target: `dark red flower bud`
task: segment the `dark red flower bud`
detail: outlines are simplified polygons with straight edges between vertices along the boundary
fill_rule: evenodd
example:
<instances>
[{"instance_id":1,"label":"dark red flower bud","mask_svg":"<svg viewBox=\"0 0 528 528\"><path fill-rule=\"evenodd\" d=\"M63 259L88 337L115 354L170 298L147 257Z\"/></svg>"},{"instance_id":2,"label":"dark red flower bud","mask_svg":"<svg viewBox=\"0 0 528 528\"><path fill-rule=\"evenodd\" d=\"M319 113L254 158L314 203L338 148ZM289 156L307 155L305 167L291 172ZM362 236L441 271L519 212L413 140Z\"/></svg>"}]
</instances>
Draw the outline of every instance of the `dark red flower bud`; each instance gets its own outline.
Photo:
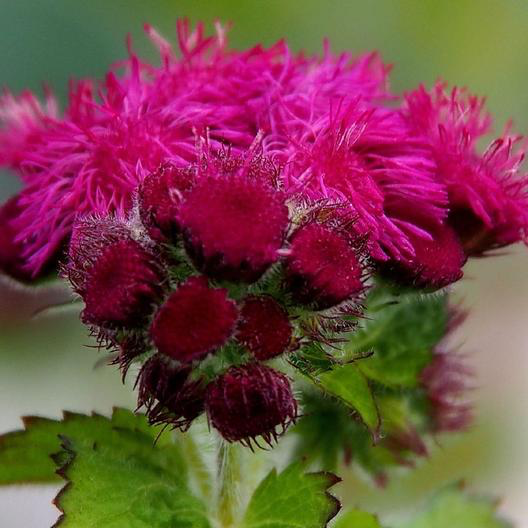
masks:
<instances>
[{"instance_id":1,"label":"dark red flower bud","mask_svg":"<svg viewBox=\"0 0 528 528\"><path fill-rule=\"evenodd\" d=\"M82 296L85 303L85 308L83 312L83 319L86 323L104 326L115 326L134 325L143 321L152 311L152 305L160 297L163 278L161 270L153 255L138 243L130 239L116 242L110 245L103 250L94 263L87 271Z\"/></svg>"},{"instance_id":2,"label":"dark red flower bud","mask_svg":"<svg viewBox=\"0 0 528 528\"><path fill-rule=\"evenodd\" d=\"M292 336L292 327L287 313L273 298L266 296L249 296L244 300L241 310L236 336L237 340L251 351L255 358L262 361L270 359L283 353L291 342Z\"/></svg>"},{"instance_id":3,"label":"dark red flower bud","mask_svg":"<svg viewBox=\"0 0 528 528\"><path fill-rule=\"evenodd\" d=\"M182 199L182 193L190 189L194 182L195 174L193 168L179 168L169 164L164 164L157 171L150 174L143 180L138 190L138 197L140 217L150 236L155 240L162 242L169 240L179 231L177 219L179 205Z\"/></svg>"},{"instance_id":4,"label":"dark red flower bud","mask_svg":"<svg viewBox=\"0 0 528 528\"><path fill-rule=\"evenodd\" d=\"M71 283L74 289L79 295L84 296L87 273L94 265L101 254L110 245L119 241L130 240L130 232L123 220L112 217L104 217L88 216L78 220L73 227L68 254L68 263L62 268L61 272Z\"/></svg>"},{"instance_id":5,"label":"dark red flower bud","mask_svg":"<svg viewBox=\"0 0 528 528\"><path fill-rule=\"evenodd\" d=\"M227 289L217 289L209 288L206 277L191 277L175 291L159 309L152 324L151 335L156 346L160 352L183 363L204 358L207 354L222 346L229 338L233 332L238 316L238 311L235 303L227 297Z\"/></svg>"},{"instance_id":6,"label":"dark red flower bud","mask_svg":"<svg viewBox=\"0 0 528 528\"><path fill-rule=\"evenodd\" d=\"M287 260L287 270L290 286L297 301L308 304L313 303L320 309L331 307L361 292L364 287L362 280L363 270L355 250L350 245L344 236L326 227L316 224L309 224L296 231L291 240L291 252Z\"/></svg>"},{"instance_id":7,"label":"dark red flower bud","mask_svg":"<svg viewBox=\"0 0 528 528\"><path fill-rule=\"evenodd\" d=\"M426 228L432 238L428 239L415 233L408 233L409 239L413 246L415 255L405 260L395 261L389 261L380 265L382 274L399 283L410 286L435 290L446 286L460 279L463 275L462 268L467 259L460 241L454 230L449 225L437 225Z\"/></svg>"},{"instance_id":8,"label":"dark red flower bud","mask_svg":"<svg viewBox=\"0 0 528 528\"><path fill-rule=\"evenodd\" d=\"M238 441L251 445L251 441L260 436L269 444L285 431L289 424L295 421L297 416L297 403L292 393L290 382L286 376L270 368L260 364L249 364L241 367L232 367L215 381L209 385L206 394L206 409L209 419L212 424L226 440L231 442ZM277 430L280 425L281 431Z\"/></svg>"},{"instance_id":9,"label":"dark red flower bud","mask_svg":"<svg viewBox=\"0 0 528 528\"><path fill-rule=\"evenodd\" d=\"M288 222L288 210L284 202L284 196L268 184L258 179L238 176L220 176L216 178L204 176L187 194L185 201L181 204L179 217L187 240L187 249L196 266L205 273L215 278L248 282L256 281L278 257L277 252L282 245Z\"/></svg>"},{"instance_id":10,"label":"dark red flower bud","mask_svg":"<svg viewBox=\"0 0 528 528\"><path fill-rule=\"evenodd\" d=\"M19 280L26 281L31 279L31 273L24 268L25 259L22 257L23 243L14 241L18 231L13 226L12 221L20 214L19 196L14 196L6 202L0 208L0 270L14 278Z\"/></svg>"},{"instance_id":11,"label":"dark red flower bud","mask_svg":"<svg viewBox=\"0 0 528 528\"><path fill-rule=\"evenodd\" d=\"M191 368L177 365L167 357L157 353L147 361L143 366L138 377L139 388L138 397L138 408L145 406L150 423L166 423L184 430L188 429L192 421L204 411L205 384L200 380L190 380Z\"/></svg>"}]
</instances>

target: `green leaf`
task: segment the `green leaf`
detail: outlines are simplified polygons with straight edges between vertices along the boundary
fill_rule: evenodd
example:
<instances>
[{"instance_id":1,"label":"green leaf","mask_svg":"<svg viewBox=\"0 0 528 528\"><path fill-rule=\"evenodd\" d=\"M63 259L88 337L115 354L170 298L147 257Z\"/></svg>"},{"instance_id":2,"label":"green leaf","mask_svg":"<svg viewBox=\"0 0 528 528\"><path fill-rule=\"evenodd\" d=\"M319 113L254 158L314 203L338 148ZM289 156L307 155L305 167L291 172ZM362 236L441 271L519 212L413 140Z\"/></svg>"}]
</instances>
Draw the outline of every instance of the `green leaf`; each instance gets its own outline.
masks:
<instances>
[{"instance_id":1,"label":"green leaf","mask_svg":"<svg viewBox=\"0 0 528 528\"><path fill-rule=\"evenodd\" d=\"M359 510L350 510L337 518L337 521L333 524L332 528L382 528L375 515Z\"/></svg>"},{"instance_id":2,"label":"green leaf","mask_svg":"<svg viewBox=\"0 0 528 528\"><path fill-rule=\"evenodd\" d=\"M372 356L357 362L360 369L368 378L390 387L414 388L418 385L420 372L431 361L433 348L445 335L448 315L447 308L447 296L438 294L426 295L406 294L389 303L390 297L381 297L378 290L372 301L367 306L367 313L369 317L365 319L364 326L352 334L345 348L345 358L353 359L363 352L372 351Z\"/></svg>"},{"instance_id":3,"label":"green leaf","mask_svg":"<svg viewBox=\"0 0 528 528\"><path fill-rule=\"evenodd\" d=\"M186 467L177 446L169 442L169 435L161 435L154 450L154 443L160 432L159 428L149 426L145 417L124 409L115 409L111 419L95 414L90 416L65 412L62 421L36 417L23 417L25 430L8 433L0 437L0 485L24 483L52 482L60 479L56 473L56 466L50 456L60 450L61 443L58 435L63 435L77 443L108 445L126 442L126 438L121 432L139 433L147 439L149 446L144 449L146 457L150 456L154 463L170 465L181 479L185 478Z\"/></svg>"},{"instance_id":4,"label":"green leaf","mask_svg":"<svg viewBox=\"0 0 528 528\"><path fill-rule=\"evenodd\" d=\"M348 406L356 410L375 438L378 436L380 424L380 416L372 393L366 378L359 369L356 363L351 363L346 365L336 367L316 377L316 382L328 393L338 398Z\"/></svg>"},{"instance_id":5,"label":"green leaf","mask_svg":"<svg viewBox=\"0 0 528 528\"><path fill-rule=\"evenodd\" d=\"M340 502L326 491L340 480L332 473L304 473L303 463L295 463L279 474L273 469L257 488L250 501L241 526L247 528L322 528L327 526L329 521L337 514L340 508Z\"/></svg>"},{"instance_id":6,"label":"green leaf","mask_svg":"<svg viewBox=\"0 0 528 528\"><path fill-rule=\"evenodd\" d=\"M56 498L55 503L64 514L55 525L64 528L177 528L210 528L205 505L189 491L176 467L169 465L166 460L159 460L149 455L149 451L158 454L167 448L153 448L150 436L128 430L118 430L115 444L103 444L83 442L72 442L63 437L63 447L70 456L68 462L60 471L61 475L69 481Z\"/></svg>"},{"instance_id":7,"label":"green leaf","mask_svg":"<svg viewBox=\"0 0 528 528\"><path fill-rule=\"evenodd\" d=\"M509 528L510 524L498 518L495 512L496 504L488 499L471 497L463 493L459 486L452 486L439 493L430 501L425 510L412 520L400 524L397 528Z\"/></svg>"}]
</instances>

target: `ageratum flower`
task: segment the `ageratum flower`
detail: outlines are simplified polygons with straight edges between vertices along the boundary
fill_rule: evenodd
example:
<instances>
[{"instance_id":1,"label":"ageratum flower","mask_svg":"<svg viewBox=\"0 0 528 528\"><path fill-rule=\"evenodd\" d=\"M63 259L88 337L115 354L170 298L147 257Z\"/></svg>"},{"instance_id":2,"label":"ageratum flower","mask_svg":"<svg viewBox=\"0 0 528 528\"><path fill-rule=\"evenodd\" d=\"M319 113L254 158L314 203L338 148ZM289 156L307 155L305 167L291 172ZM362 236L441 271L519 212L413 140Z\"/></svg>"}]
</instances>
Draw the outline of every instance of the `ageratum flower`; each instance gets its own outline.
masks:
<instances>
[{"instance_id":1,"label":"ageratum flower","mask_svg":"<svg viewBox=\"0 0 528 528\"><path fill-rule=\"evenodd\" d=\"M397 110L387 108L385 103L393 99L387 88L388 69L375 54L355 58L346 53L335 57L326 46L323 57L292 54L284 40L267 49L260 46L244 51L229 50L224 29L218 25L216 36L205 36L202 24L192 33L186 21L178 24L179 55L148 26L146 31L161 51L161 67L142 62L132 51L128 60L111 69L102 83L84 79L72 84L68 104L61 118L51 94L43 106L29 93L16 98L8 93L0 100L0 164L18 172L25 186L19 202L20 212L12 223L17 243L21 243L25 271L36 277L69 237L76 217L94 212L123 214L131 208L136 185L166 161L178 168L196 160L196 134L207 135L214 150L228 143L235 154L250 147L260 130L263 151L284 166L284 192L302 199L343 202L346 212L356 217L355 230L368 238L372 253L380 258L412 251L412 247L398 221L385 212L385 205L400 199L440 221L447 213L445 187L434 178L435 162L431 158L428 142L413 131Z\"/></svg>"},{"instance_id":2,"label":"ageratum flower","mask_svg":"<svg viewBox=\"0 0 528 528\"><path fill-rule=\"evenodd\" d=\"M193 420L201 414L204 409L205 387L201 379L191 380L191 368L173 364L169 358L160 354L156 354L146 361L142 367L137 380L139 386L138 397L138 407L145 407L150 422L154 424L159 423L168 423L175 427L185 430L189 428Z\"/></svg>"},{"instance_id":3,"label":"ageratum flower","mask_svg":"<svg viewBox=\"0 0 528 528\"><path fill-rule=\"evenodd\" d=\"M179 54L149 26L145 30L161 52L159 67L141 61L131 50L129 59L112 68L100 84L85 79L73 84L65 114L60 117L51 94L42 106L32 94L4 95L0 103L0 164L18 172L24 184L23 191L0 209L0 267L22 280L40 275L69 242L68 260L62 271L86 305L82 316L102 344L118 351L116 361L125 373L132 362L141 362L138 405L145 407L150 421L185 428L203 411L225 439L250 444L257 438L272 442L297 416L297 405L287 376L262 364L303 346L312 347L312 359L334 366L332 353L358 325L370 271L380 270L400 283L428 290L442 288L460 278L467 256L526 238L526 178L518 174L523 151L512 152L520 142L505 136L480 155L476 142L490 126L481 101L456 90L449 98L440 84L431 93L421 88L401 100L388 91L388 70L375 54L357 58L332 54L326 44L322 57L291 53L285 42L236 52L228 47L224 28L218 25L215 36L206 35L201 24L192 33L186 21L178 24ZM457 396L461 384L444 383L443 373L458 371L437 356L421 381L440 423L450 423L448 393ZM394 446L420 451L410 429L393 436ZM307 358L288 356L295 367Z\"/></svg>"},{"instance_id":4,"label":"ageratum flower","mask_svg":"<svg viewBox=\"0 0 528 528\"><path fill-rule=\"evenodd\" d=\"M528 177L520 171L524 155L521 138L508 133L492 142L482 155L478 150L477 143L489 131L491 119L484 109L484 101L456 87L448 93L445 84L439 83L429 92L423 86L407 94L402 111L406 119L414 129L428 138L437 167L438 178L446 187L449 197L450 223L460 236L467 254L481 254L487 250L527 240L528 212Z\"/></svg>"}]
</instances>

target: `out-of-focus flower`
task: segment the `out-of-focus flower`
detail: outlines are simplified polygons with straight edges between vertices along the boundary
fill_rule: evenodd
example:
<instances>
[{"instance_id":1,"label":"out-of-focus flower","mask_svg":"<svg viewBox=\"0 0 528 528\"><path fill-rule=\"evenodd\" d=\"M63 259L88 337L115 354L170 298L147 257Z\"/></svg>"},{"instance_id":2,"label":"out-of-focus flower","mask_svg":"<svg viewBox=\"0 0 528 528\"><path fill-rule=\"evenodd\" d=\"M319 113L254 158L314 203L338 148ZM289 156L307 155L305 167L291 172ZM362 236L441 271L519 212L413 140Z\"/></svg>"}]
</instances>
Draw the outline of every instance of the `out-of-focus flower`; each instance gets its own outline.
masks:
<instances>
[{"instance_id":1,"label":"out-of-focus flower","mask_svg":"<svg viewBox=\"0 0 528 528\"><path fill-rule=\"evenodd\" d=\"M507 133L502 137L492 142L482 155L478 150L478 141L489 131L491 118L484 110L484 101L458 88L447 92L445 84L439 83L430 92L421 87L407 95L403 111L406 118L415 130L428 138L437 167L438 179L445 185L449 195L450 223L460 236L467 254L481 254L487 250L521 241L527 241L528 211L528 178L520 169L525 155L521 138Z\"/></svg>"}]
</instances>

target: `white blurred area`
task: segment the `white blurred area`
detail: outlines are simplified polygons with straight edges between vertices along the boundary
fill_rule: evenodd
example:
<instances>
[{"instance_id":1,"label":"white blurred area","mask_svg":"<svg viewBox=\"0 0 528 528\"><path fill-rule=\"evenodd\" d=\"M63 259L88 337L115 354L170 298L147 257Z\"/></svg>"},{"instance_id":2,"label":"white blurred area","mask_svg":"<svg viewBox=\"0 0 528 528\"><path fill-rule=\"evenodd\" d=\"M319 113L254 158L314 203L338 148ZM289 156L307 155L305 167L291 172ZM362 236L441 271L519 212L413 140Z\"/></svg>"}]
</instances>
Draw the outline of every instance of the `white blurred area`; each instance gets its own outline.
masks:
<instances>
[{"instance_id":1,"label":"white blurred area","mask_svg":"<svg viewBox=\"0 0 528 528\"><path fill-rule=\"evenodd\" d=\"M494 442L494 445L479 446L478 453L474 452L471 442L464 446L464 440L459 439L454 456L447 445L442 446L416 471L423 473L442 472L442 457L460 456L460 467L468 469L467 485L470 490L501 497L499 511L519 528L528 528L528 460L525 453L528 440L528 386L526 379L528 359L528 249L517 247L504 256L474 260L466 268L465 279L455 287L454 294L470 310L470 315L455 337L477 372L477 387L473 394L479 422L493 425L493 434L477 437L477 442ZM22 320L12 324L7 337L5 325L0 336L0 354L3 360L0 375L0 433L21 427L19 416L31 414L60 418L62 408L75 411L110 413L113 405L133 406L133 395L130 387L122 386L116 368L106 367L93 369L98 357L97 351L83 346L88 340L85 330L78 321L76 309L51 311L30 322ZM46 528L52 525L59 513L51 503L58 486L18 486L0 489L0 528ZM362 493L366 498L364 504L377 502L376 491L351 481L343 496L361 502ZM28 300L19 291L20 301L10 300L11 306L28 306ZM441 479L461 478L457 471L444 470ZM492 460L480 453L493 453ZM402 485L413 479L411 473ZM0 307L5 317L6 304ZM391 494L389 490L377 492ZM400 484L394 479L396 489Z\"/></svg>"}]
</instances>

